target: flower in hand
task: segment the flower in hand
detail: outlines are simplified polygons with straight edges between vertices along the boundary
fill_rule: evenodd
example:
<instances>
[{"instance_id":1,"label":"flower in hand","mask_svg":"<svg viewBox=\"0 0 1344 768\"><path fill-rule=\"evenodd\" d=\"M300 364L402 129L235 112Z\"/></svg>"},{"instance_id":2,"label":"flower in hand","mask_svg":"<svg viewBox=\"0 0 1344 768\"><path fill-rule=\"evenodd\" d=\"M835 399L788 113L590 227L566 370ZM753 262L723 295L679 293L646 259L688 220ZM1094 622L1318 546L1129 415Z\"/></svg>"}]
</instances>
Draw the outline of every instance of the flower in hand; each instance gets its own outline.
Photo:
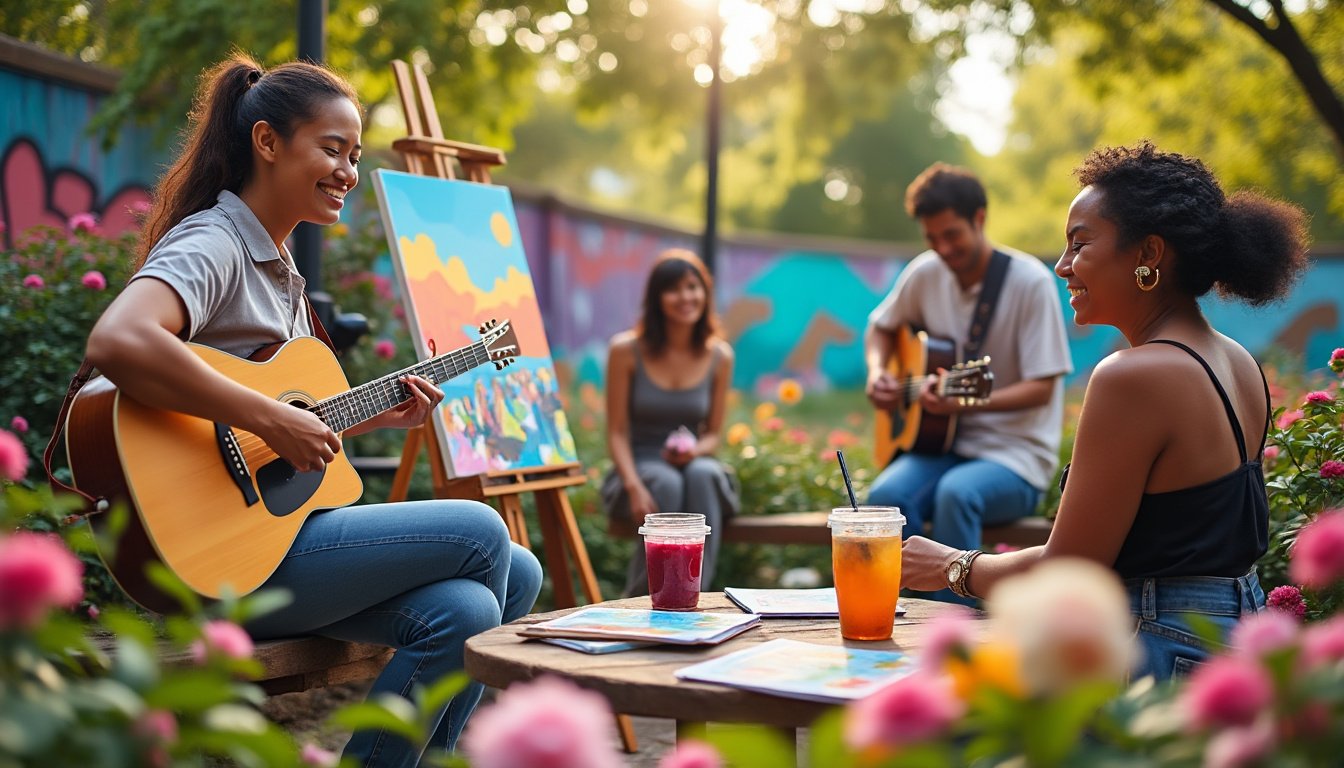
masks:
<instances>
[{"instance_id":1,"label":"flower in hand","mask_svg":"<svg viewBox=\"0 0 1344 768\"><path fill-rule=\"evenodd\" d=\"M674 454L691 454L695 449L697 442L695 435L686 427L682 426L670 433L665 442L664 446L666 450Z\"/></svg>"}]
</instances>

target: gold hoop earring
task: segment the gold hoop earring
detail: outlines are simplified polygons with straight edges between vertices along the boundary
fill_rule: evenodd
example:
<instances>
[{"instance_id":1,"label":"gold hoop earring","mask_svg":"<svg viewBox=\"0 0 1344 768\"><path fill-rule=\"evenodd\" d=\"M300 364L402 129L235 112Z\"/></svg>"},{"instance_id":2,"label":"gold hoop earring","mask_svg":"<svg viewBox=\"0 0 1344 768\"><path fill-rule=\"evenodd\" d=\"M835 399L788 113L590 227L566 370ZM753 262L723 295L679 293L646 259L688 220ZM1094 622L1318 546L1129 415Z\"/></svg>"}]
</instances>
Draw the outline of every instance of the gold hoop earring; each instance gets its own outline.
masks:
<instances>
[{"instance_id":1,"label":"gold hoop earring","mask_svg":"<svg viewBox=\"0 0 1344 768\"><path fill-rule=\"evenodd\" d=\"M1135 268L1135 277L1137 286L1141 291L1148 292L1155 288L1160 280L1160 270L1156 269L1151 269L1143 264ZM1145 284L1144 279L1151 274L1154 280L1149 284Z\"/></svg>"}]
</instances>

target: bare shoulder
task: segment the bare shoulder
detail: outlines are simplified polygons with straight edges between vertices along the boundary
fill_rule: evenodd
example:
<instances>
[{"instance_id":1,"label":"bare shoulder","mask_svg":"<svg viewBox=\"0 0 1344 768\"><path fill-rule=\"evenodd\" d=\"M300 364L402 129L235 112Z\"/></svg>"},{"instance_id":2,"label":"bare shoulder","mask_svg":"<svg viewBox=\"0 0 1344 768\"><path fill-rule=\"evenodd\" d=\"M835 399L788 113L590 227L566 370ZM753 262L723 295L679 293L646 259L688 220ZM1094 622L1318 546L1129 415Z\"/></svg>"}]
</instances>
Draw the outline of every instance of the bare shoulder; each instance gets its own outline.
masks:
<instances>
[{"instance_id":1,"label":"bare shoulder","mask_svg":"<svg viewBox=\"0 0 1344 768\"><path fill-rule=\"evenodd\" d=\"M735 358L734 350L727 340L718 337L714 337L710 342L713 351L717 352L720 361L720 365L731 365Z\"/></svg>"},{"instance_id":2,"label":"bare shoulder","mask_svg":"<svg viewBox=\"0 0 1344 768\"><path fill-rule=\"evenodd\" d=\"M1168 345L1151 344L1115 352L1102 360L1094 369L1088 381L1089 394L1111 396L1130 400L1137 404L1184 386L1192 375L1202 374L1196 361L1180 349Z\"/></svg>"},{"instance_id":3,"label":"bare shoulder","mask_svg":"<svg viewBox=\"0 0 1344 768\"><path fill-rule=\"evenodd\" d=\"M609 340L609 354L615 356L619 354L629 356L634 354L639 339L633 330L627 330L616 334Z\"/></svg>"}]
</instances>

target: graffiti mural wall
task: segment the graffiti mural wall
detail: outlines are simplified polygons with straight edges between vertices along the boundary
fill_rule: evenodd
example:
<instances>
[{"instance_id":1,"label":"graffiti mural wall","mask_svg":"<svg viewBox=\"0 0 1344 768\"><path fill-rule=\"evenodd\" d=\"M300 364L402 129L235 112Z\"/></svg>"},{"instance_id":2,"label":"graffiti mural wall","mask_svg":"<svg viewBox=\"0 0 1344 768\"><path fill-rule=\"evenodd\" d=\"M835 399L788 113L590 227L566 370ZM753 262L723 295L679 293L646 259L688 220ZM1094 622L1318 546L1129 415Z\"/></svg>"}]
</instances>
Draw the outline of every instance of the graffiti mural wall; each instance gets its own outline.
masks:
<instances>
[{"instance_id":1,"label":"graffiti mural wall","mask_svg":"<svg viewBox=\"0 0 1344 768\"><path fill-rule=\"evenodd\" d=\"M76 214L93 213L102 232L117 233L136 226L138 214L150 200L147 190L158 170L157 164L162 153L152 148L147 128L124 129L116 147L104 152L98 139L86 133L86 126L106 92L88 84L73 83L35 73L21 73L0 69L0 223L4 227L0 242L12 246L15 237L35 225L65 226Z\"/></svg>"},{"instance_id":2,"label":"graffiti mural wall","mask_svg":"<svg viewBox=\"0 0 1344 768\"><path fill-rule=\"evenodd\" d=\"M795 377L811 388L863 386L862 338L868 313L892 286L903 265L920 250L916 245L840 241L801 243L793 236L724 240L715 265L717 304L737 356L734 386L768 391L781 376ZM700 248L696 234L654 224L613 218L515 188L519 222L534 274L546 274L548 289L543 308L554 354L579 381L600 383L608 338L634 322L647 269L660 250L670 247ZM1257 310L1210 296L1203 303L1212 323L1262 357L1271 352L1300 357L1308 368L1321 367L1333 349L1344 345L1341 311L1344 307L1344 246L1318 246L1314 265L1285 303ZM1077 379L1125 342L1114 329L1077 327L1068 322ZM1060 307L1067 308L1063 283L1059 287Z\"/></svg>"}]
</instances>

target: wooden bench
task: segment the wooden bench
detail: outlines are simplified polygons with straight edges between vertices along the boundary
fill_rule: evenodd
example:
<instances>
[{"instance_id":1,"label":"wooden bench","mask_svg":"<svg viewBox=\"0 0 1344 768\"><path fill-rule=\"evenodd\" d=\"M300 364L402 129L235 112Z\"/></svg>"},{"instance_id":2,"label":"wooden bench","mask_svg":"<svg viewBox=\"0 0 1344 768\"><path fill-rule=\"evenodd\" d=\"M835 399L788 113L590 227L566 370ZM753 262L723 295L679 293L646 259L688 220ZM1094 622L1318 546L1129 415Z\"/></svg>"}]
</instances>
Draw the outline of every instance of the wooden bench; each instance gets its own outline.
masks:
<instances>
[{"instance_id":1,"label":"wooden bench","mask_svg":"<svg viewBox=\"0 0 1344 768\"><path fill-rule=\"evenodd\" d=\"M830 545L830 532L826 524L828 511L733 516L723 527L723 542L728 543ZM1044 544L1048 538L1052 525L1052 520L1039 516L1030 516L1004 525L984 527L982 534L982 545L987 551L1000 544L1016 547L1026 547ZM621 538L632 538L636 536L636 527L624 521L609 520L608 534Z\"/></svg>"},{"instance_id":2,"label":"wooden bench","mask_svg":"<svg viewBox=\"0 0 1344 768\"><path fill-rule=\"evenodd\" d=\"M298 692L312 689L375 678L392 657L393 649L381 645L350 642L314 636L304 636L257 642L253 655L263 666L263 675L255 681L268 695ZM188 651L172 648L164 641L156 651L160 661L164 666L186 666L194 663ZM112 652L112 636L97 638L96 644L101 650Z\"/></svg>"}]
</instances>

